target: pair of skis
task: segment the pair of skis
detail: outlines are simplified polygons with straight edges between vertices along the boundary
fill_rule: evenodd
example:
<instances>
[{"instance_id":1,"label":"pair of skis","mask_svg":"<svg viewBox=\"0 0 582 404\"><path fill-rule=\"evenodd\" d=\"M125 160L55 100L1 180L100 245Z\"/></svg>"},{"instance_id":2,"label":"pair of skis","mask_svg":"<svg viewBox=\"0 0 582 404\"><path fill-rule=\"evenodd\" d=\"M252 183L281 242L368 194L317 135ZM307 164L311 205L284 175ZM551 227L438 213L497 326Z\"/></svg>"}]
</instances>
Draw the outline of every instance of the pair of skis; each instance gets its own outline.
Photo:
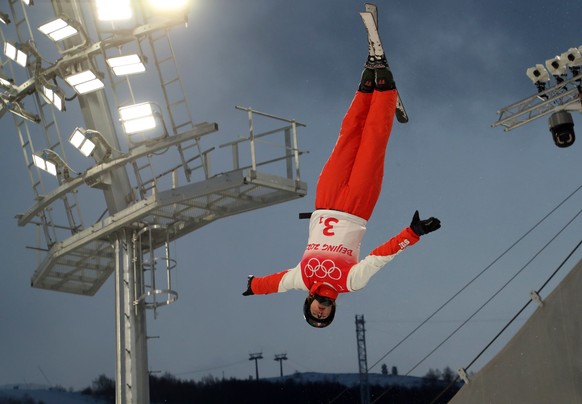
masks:
<instances>
[{"instance_id":1,"label":"pair of skis","mask_svg":"<svg viewBox=\"0 0 582 404\"><path fill-rule=\"evenodd\" d=\"M365 12L360 13L363 22L367 31L368 35L369 52L366 67L371 68L378 68L385 67L389 69L389 67L381 42L378 31L378 16L377 5L370 3L365 3ZM408 116L399 94L398 95L395 116L400 123L408 123Z\"/></svg>"}]
</instances>

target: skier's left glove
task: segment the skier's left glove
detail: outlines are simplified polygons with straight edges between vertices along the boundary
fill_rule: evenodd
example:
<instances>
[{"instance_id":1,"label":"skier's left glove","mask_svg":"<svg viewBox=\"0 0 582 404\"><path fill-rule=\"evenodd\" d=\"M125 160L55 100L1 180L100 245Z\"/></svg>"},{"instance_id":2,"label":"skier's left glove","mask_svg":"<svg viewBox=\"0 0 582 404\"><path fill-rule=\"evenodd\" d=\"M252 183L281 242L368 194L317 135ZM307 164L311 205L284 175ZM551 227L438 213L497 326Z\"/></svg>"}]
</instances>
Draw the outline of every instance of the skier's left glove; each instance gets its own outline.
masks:
<instances>
[{"instance_id":1,"label":"skier's left glove","mask_svg":"<svg viewBox=\"0 0 582 404\"><path fill-rule=\"evenodd\" d=\"M434 231L441 227L440 220L431 216L429 219L424 220L420 220L418 209L414 215L411 222L410 227L418 236L421 236Z\"/></svg>"},{"instance_id":2,"label":"skier's left glove","mask_svg":"<svg viewBox=\"0 0 582 404\"><path fill-rule=\"evenodd\" d=\"M244 296L254 295L254 293L252 290L251 286L252 280L254 277L253 275L249 275L247 285L247 290L241 294Z\"/></svg>"}]
</instances>

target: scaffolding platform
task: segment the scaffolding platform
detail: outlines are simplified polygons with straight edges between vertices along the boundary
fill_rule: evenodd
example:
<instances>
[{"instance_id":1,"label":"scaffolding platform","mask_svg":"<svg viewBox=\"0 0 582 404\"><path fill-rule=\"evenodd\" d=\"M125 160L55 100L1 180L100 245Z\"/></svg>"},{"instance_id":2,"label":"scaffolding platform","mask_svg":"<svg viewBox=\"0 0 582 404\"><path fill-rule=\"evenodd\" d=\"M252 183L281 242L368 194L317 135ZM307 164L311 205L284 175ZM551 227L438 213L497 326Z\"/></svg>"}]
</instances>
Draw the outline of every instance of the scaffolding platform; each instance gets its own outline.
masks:
<instances>
[{"instance_id":1,"label":"scaffolding platform","mask_svg":"<svg viewBox=\"0 0 582 404\"><path fill-rule=\"evenodd\" d=\"M138 231L145 226L155 224L164 225L167 229L169 239L174 240L218 219L303 197L307 192L307 186L304 182L263 173L249 169L240 169L217 175L203 181L156 193L113 215L52 246L48 253L33 275L31 283L33 287L90 296L95 294L115 269L116 256L109 236L121 229L133 228ZM165 237L153 241L154 249L164 244Z\"/></svg>"}]
</instances>

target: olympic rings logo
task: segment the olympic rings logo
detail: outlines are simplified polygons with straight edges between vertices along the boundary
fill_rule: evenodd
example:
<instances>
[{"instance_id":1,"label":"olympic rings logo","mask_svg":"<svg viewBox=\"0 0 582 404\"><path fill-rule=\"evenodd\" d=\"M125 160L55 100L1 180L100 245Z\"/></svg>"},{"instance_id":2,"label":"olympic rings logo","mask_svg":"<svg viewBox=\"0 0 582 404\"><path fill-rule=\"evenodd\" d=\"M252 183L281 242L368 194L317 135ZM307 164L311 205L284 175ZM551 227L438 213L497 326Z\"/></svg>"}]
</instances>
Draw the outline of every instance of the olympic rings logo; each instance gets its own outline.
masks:
<instances>
[{"instance_id":1,"label":"olympic rings logo","mask_svg":"<svg viewBox=\"0 0 582 404\"><path fill-rule=\"evenodd\" d=\"M326 279L336 280L336 281L340 279L342 274L340 269L335 264L333 260L327 259L321 262L316 258L310 258L306 264L303 269L305 274L308 278L316 277L321 279L328 278Z\"/></svg>"}]
</instances>

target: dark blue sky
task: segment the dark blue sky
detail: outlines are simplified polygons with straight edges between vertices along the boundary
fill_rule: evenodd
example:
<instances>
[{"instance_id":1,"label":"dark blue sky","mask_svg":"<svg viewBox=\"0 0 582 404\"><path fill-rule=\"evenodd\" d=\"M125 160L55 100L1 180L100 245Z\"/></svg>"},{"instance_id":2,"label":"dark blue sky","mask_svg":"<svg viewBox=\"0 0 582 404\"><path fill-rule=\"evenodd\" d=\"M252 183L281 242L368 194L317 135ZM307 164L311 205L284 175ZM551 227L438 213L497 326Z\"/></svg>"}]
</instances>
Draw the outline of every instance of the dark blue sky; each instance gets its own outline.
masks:
<instances>
[{"instance_id":1,"label":"dark blue sky","mask_svg":"<svg viewBox=\"0 0 582 404\"><path fill-rule=\"evenodd\" d=\"M580 2L570 0L554 5L542 0L488 1L443 0L438 2L378 1L380 33L411 121L406 125L395 124L388 148L384 188L362 245L362 256L408 225L416 208L425 216L438 216L444 227L397 257L360 292L341 296L334 325L324 330L311 329L302 319L303 292L242 298L248 274L262 275L295 266L302 255L307 236L307 221L297 220L297 213L312 209L315 185L321 168L334 145L341 120L355 92L367 51L366 36L358 13L364 4L347 0L195 1L187 27L172 32L181 74L195 121L218 122L221 131L209 140L217 146L247 133L246 115L233 107L240 105L305 123L299 134L299 147L310 151L301 158L301 176L310 189L306 198L217 221L175 242L178 301L147 320L149 335L161 337L149 341L149 369L195 379L208 375L243 378L255 373L248 353L263 352L264 360L259 363L261 376L278 376L279 368L274 354L288 353L283 372L358 372L354 316L365 315L368 361L370 366L492 262L580 185L582 139L567 149L558 149L552 142L545 117L508 133L492 127L498 109L535 93L525 69L581 44L579 33ZM13 121L4 116L2 143L4 159L0 180L5 190L2 219L3 280L0 284L1 305L0 383L47 382L75 388L85 387L100 374L115 375L114 285L111 278L93 298L32 289L28 284L37 264L35 252L24 247L35 244L34 228L18 228L14 216L34 204ZM527 301L530 290L538 289L580 239L580 218L573 222L484 309L424 362L417 364L518 272L580 210L582 195L574 196L429 322L380 362L397 367L401 374L425 375L429 368L465 367ZM507 335L470 369L476 372L501 346ZM29 11L31 18L48 19L32 16L48 4L39 0ZM65 125L79 125L65 112L59 115ZM579 251L566 269L582 258ZM523 317L509 331L515 332Z\"/></svg>"}]
</instances>

